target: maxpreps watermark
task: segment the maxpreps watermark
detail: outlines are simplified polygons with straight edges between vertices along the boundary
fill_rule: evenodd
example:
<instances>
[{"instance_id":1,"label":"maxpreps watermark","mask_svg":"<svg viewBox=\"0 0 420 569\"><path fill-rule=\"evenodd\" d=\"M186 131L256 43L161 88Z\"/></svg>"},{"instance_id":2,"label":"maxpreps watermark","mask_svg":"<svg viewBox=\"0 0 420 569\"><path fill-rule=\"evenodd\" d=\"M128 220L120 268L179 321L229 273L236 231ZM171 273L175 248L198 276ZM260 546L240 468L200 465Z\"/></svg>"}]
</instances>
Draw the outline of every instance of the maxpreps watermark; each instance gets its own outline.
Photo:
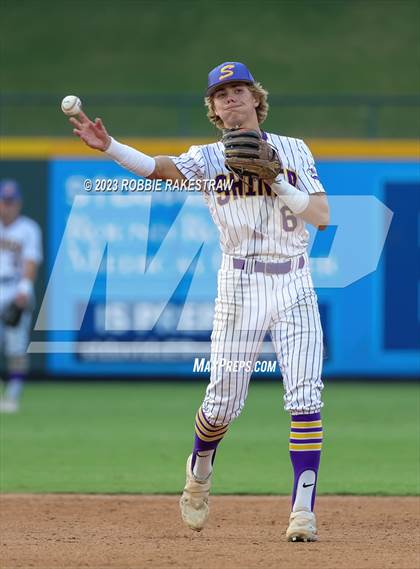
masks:
<instances>
[{"instance_id":1,"label":"maxpreps watermark","mask_svg":"<svg viewBox=\"0 0 420 569\"><path fill-rule=\"evenodd\" d=\"M195 358L193 366L193 373L207 373L219 369L225 372L239 372L272 373L277 372L277 360L257 360L253 365L253 362L249 360L230 360L223 358L217 359Z\"/></svg>"},{"instance_id":2,"label":"maxpreps watermark","mask_svg":"<svg viewBox=\"0 0 420 569\"><path fill-rule=\"evenodd\" d=\"M120 178L86 178L83 182L83 187L85 191L90 192L108 193L121 192L127 193L142 192L173 192L177 191L198 192L202 191L215 192L230 191L234 183L233 179L206 179L190 180L186 179L178 180L146 179Z\"/></svg>"}]
</instances>

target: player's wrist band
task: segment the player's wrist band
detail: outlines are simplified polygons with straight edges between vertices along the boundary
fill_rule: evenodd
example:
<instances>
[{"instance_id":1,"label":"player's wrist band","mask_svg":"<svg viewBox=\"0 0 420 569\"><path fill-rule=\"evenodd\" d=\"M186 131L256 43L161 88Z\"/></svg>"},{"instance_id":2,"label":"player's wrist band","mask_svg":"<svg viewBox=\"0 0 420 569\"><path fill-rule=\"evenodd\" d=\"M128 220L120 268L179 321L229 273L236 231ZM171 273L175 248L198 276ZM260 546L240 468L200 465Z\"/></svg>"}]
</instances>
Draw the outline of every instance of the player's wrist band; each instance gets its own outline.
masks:
<instances>
[{"instance_id":1,"label":"player's wrist band","mask_svg":"<svg viewBox=\"0 0 420 569\"><path fill-rule=\"evenodd\" d=\"M17 292L18 294L22 294L26 296L30 296L33 294L34 286L32 281L28 278L22 278L17 285Z\"/></svg>"},{"instance_id":2,"label":"player's wrist band","mask_svg":"<svg viewBox=\"0 0 420 569\"><path fill-rule=\"evenodd\" d=\"M302 213L309 205L309 195L296 189L296 188L284 180L278 180L271 184L272 189L284 202L290 209L293 213L298 214Z\"/></svg>"},{"instance_id":3,"label":"player's wrist band","mask_svg":"<svg viewBox=\"0 0 420 569\"><path fill-rule=\"evenodd\" d=\"M155 159L135 149L124 144L120 143L111 137L111 142L108 148L104 152L123 167L140 176L147 177L151 175L155 169L156 165Z\"/></svg>"}]
</instances>

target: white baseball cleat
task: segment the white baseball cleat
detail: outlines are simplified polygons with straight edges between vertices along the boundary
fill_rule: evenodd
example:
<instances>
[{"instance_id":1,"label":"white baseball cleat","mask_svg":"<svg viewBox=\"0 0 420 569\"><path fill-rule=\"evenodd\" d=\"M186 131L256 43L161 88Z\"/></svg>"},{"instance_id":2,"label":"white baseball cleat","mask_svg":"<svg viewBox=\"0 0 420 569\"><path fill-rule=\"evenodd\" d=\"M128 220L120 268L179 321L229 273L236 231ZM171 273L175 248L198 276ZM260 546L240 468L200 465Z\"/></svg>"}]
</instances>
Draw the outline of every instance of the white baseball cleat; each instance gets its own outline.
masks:
<instances>
[{"instance_id":1,"label":"white baseball cleat","mask_svg":"<svg viewBox=\"0 0 420 569\"><path fill-rule=\"evenodd\" d=\"M17 401L9 399L0 399L0 413L16 413L19 409L19 405Z\"/></svg>"},{"instance_id":2,"label":"white baseball cleat","mask_svg":"<svg viewBox=\"0 0 420 569\"><path fill-rule=\"evenodd\" d=\"M191 469L192 454L187 458L186 469L186 483L180 501L180 508L183 521L193 530L198 531L202 530L208 518L209 512L208 500L211 483L211 475L204 481L200 481L195 478Z\"/></svg>"},{"instance_id":3,"label":"white baseball cleat","mask_svg":"<svg viewBox=\"0 0 420 569\"><path fill-rule=\"evenodd\" d=\"M286 534L287 540L293 542L309 542L318 541L317 533L316 518L313 512L303 511L291 512L289 524Z\"/></svg>"}]
</instances>

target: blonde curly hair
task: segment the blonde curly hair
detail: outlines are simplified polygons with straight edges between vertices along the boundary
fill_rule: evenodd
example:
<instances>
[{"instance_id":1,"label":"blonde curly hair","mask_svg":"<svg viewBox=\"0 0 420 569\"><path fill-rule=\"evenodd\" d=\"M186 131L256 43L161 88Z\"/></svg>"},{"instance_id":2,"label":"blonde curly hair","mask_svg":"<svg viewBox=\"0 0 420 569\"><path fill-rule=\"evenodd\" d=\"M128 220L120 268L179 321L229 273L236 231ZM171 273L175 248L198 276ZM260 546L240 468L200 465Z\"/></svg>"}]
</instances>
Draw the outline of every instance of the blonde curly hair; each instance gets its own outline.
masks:
<instances>
[{"instance_id":1,"label":"blonde curly hair","mask_svg":"<svg viewBox=\"0 0 420 569\"><path fill-rule=\"evenodd\" d=\"M247 84L248 89L259 101L259 105L256 107L256 111L259 125L263 123L267 117L269 107L268 100L268 91L264 89L258 81L252 84ZM207 117L211 123L221 130L224 128L224 124L221 118L215 113L214 106L214 92L211 96L205 97L204 102L207 109Z\"/></svg>"}]
</instances>

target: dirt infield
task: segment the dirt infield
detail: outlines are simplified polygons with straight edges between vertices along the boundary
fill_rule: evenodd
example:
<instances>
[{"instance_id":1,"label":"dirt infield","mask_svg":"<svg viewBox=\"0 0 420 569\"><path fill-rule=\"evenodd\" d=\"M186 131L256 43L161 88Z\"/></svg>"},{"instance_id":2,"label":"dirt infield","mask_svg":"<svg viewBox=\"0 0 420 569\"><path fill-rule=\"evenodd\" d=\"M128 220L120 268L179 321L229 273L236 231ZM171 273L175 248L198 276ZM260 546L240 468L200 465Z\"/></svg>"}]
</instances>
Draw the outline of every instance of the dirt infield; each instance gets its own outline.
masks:
<instances>
[{"instance_id":1,"label":"dirt infield","mask_svg":"<svg viewBox=\"0 0 420 569\"><path fill-rule=\"evenodd\" d=\"M200 533L193 532L183 526L178 511L178 498L173 496L34 495L3 495L0 499L0 569L30 568L43 569L63 568L114 569L192 569L196 567L209 567L215 569L299 569L303 567L314 569L416 569L420 567L419 531L419 500L415 498L391 497L319 497L317 510L320 541L316 543L286 543L284 537L289 511L289 497L224 496L211 498L211 516L208 527Z\"/></svg>"}]
</instances>

